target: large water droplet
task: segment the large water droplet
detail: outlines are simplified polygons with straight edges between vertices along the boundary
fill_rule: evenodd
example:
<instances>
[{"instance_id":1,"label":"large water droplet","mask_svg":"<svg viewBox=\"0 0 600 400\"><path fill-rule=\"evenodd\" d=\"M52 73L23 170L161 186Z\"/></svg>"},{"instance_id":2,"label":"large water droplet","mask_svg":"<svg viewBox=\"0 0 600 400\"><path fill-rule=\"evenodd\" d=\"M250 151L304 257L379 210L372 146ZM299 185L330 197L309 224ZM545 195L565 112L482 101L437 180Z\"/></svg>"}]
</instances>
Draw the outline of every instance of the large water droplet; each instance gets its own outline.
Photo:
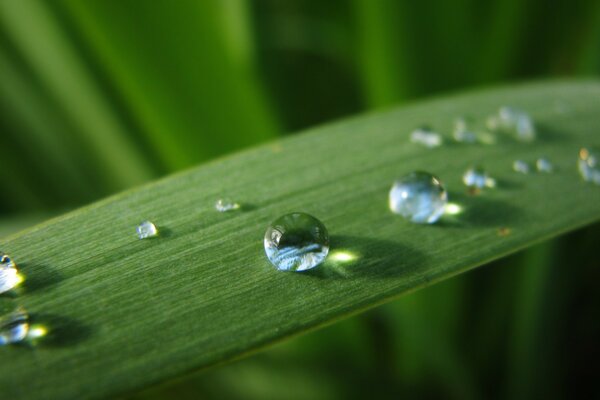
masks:
<instances>
[{"instance_id":1,"label":"large water droplet","mask_svg":"<svg viewBox=\"0 0 600 400\"><path fill-rule=\"evenodd\" d=\"M395 181L389 193L389 206L392 212L399 214L411 221L417 223L435 223L444 213L447 202L447 193L445 189L438 178L431 174L426 172L417 171L409 174Z\"/></svg>"},{"instance_id":2,"label":"large water droplet","mask_svg":"<svg viewBox=\"0 0 600 400\"><path fill-rule=\"evenodd\" d=\"M582 148L579 153L578 165L579 171L582 177L585 181L592 182L596 184L600 185L600 152L594 149Z\"/></svg>"},{"instance_id":3,"label":"large water droplet","mask_svg":"<svg viewBox=\"0 0 600 400\"><path fill-rule=\"evenodd\" d=\"M226 212L236 210L240 208L240 204L228 198L223 198L225 199L219 199L215 204L215 209L220 212Z\"/></svg>"},{"instance_id":4,"label":"large water droplet","mask_svg":"<svg viewBox=\"0 0 600 400\"><path fill-rule=\"evenodd\" d=\"M515 160L513 163L513 170L520 173L524 174L528 174L530 171L530 167L528 163L522 160Z\"/></svg>"},{"instance_id":5,"label":"large water droplet","mask_svg":"<svg viewBox=\"0 0 600 400\"><path fill-rule=\"evenodd\" d=\"M17 286L22 280L21 276L20 276L16 265L9 256L0 252L0 294L10 290Z\"/></svg>"},{"instance_id":6,"label":"large water droplet","mask_svg":"<svg viewBox=\"0 0 600 400\"><path fill-rule=\"evenodd\" d=\"M488 174L483 168L478 166L479 167L473 167L467 170L463 176L463 181L466 186L473 188L482 189L486 187L495 187L496 183L495 179L491 178Z\"/></svg>"},{"instance_id":7,"label":"large water droplet","mask_svg":"<svg viewBox=\"0 0 600 400\"><path fill-rule=\"evenodd\" d=\"M154 223L150 221L143 221L143 222L139 224L137 228L136 228L139 239L144 239L148 238L155 237L158 235L158 230Z\"/></svg>"},{"instance_id":8,"label":"large water droplet","mask_svg":"<svg viewBox=\"0 0 600 400\"><path fill-rule=\"evenodd\" d=\"M266 254L271 263L279 270L286 271L303 271L316 267L324 261L329 251L329 238L327 230L321 221L306 213L295 212L281 217L274 221L268 228L264 237L264 246Z\"/></svg>"},{"instance_id":9,"label":"large water droplet","mask_svg":"<svg viewBox=\"0 0 600 400\"><path fill-rule=\"evenodd\" d=\"M411 142L423 145L429 148L437 147L442 145L442 138L440 134L428 128L419 128L414 130L411 134L410 138Z\"/></svg>"},{"instance_id":10,"label":"large water droplet","mask_svg":"<svg viewBox=\"0 0 600 400\"><path fill-rule=\"evenodd\" d=\"M18 308L18 309L0 318L0 345L4 345L16 343L23 341L27 336L29 329L29 317L26 311L22 308Z\"/></svg>"}]
</instances>

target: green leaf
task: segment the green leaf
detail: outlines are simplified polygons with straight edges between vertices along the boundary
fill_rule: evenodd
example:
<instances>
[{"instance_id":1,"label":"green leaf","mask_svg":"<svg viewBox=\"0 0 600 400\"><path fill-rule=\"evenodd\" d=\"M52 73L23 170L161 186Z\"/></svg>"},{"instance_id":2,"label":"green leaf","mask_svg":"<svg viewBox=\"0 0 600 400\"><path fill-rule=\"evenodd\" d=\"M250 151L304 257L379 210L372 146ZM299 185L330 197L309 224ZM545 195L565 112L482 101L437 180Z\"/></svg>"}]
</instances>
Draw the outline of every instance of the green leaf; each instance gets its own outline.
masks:
<instances>
[{"instance_id":1,"label":"green leaf","mask_svg":"<svg viewBox=\"0 0 600 400\"><path fill-rule=\"evenodd\" d=\"M600 145L597 133L600 89L599 82L545 82L452 96L340 122L229 157L110 198L3 240L0 247L19 263L26 278L21 296L8 300L28 308L34 322L46 324L51 333L32 350L19 345L0 349L0 387L7 398L41 398L106 397L127 393L236 358L290 336L310 330L465 271L554 236L600 219L600 187L581 181L575 168L579 147ZM331 232L332 255L343 250L357 256L351 263L330 261L312 273L285 273L276 271L265 258L261 239L269 222L284 213L299 210L319 217ZM408 142L409 131L425 123L447 133L455 116L467 115L479 121L504 104L526 109L538 123L539 139L531 144L518 143L507 138L490 146L450 144L430 150ZM427 170L439 175L448 187L451 200L462 206L464 212L433 226L414 225L389 212L386 197L393 179L413 170ZM462 172L473 164L483 164L498 181L498 187L474 196L467 195L461 180ZM530 161L545 155L556 165L556 173L522 175L511 171L513 159ZM162 238L138 241L134 227L143 219L152 219L163 231ZM241 212L219 214L213 208L214 200L224 195L247 205ZM568 107L557 111L556 101Z\"/></svg>"}]
</instances>

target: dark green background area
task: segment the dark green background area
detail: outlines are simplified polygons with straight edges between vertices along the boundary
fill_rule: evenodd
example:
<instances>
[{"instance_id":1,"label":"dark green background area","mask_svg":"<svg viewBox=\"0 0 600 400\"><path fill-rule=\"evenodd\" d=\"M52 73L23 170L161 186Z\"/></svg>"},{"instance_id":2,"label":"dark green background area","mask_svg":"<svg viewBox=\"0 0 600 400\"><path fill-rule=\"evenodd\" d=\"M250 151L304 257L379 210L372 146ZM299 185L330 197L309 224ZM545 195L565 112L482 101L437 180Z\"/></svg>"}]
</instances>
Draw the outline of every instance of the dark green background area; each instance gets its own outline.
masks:
<instances>
[{"instance_id":1,"label":"dark green background area","mask_svg":"<svg viewBox=\"0 0 600 400\"><path fill-rule=\"evenodd\" d=\"M196 1L0 0L0 176L4 190L0 200L0 235L5 235L83 204L216 157L331 120L440 93L520 80L551 77L599 76L600 70L600 2L594 0L556 1L531 0L455 1L332 0L328 1L222 0ZM173 393L182 398L357 398L376 393L379 397L524 398L584 397L594 390L590 367L600 356L599 296L594 286L600 277L595 246L600 236L597 225L542 245L323 330L289 342L247 360L142 394L139 398L160 398Z\"/></svg>"}]
</instances>

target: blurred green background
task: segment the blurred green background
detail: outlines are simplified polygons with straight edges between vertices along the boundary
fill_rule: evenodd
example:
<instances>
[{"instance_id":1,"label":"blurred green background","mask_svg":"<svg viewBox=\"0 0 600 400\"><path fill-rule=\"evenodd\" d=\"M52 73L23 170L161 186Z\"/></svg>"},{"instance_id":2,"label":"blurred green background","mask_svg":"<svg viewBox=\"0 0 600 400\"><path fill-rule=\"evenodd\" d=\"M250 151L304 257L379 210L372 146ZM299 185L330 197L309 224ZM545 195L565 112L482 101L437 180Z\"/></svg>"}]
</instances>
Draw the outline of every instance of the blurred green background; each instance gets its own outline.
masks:
<instances>
[{"instance_id":1,"label":"blurred green background","mask_svg":"<svg viewBox=\"0 0 600 400\"><path fill-rule=\"evenodd\" d=\"M5 189L0 199L0 237L70 209L161 176L234 151L334 119L450 91L532 78L594 76L600 74L600 2L596 0L551 1L547 0L406 0L176 0L0 0L0 177ZM404 298L370 312L278 346L246 360L141 393L136 398L342 399L371 397L382 398L591 398L600 394L595 384L594 363L600 359L600 296L595 287L600 280L596 251L600 227L593 226Z\"/></svg>"}]
</instances>

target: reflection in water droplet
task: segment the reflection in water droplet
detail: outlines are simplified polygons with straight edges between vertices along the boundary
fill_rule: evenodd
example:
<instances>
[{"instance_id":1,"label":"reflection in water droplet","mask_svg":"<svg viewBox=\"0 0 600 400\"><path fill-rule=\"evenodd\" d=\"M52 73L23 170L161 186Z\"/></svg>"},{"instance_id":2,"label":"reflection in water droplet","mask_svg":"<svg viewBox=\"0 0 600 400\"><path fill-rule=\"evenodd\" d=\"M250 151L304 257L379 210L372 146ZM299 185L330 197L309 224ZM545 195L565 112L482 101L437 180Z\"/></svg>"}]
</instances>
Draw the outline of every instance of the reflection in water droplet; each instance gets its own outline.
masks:
<instances>
[{"instance_id":1,"label":"reflection in water droplet","mask_svg":"<svg viewBox=\"0 0 600 400\"><path fill-rule=\"evenodd\" d=\"M541 158L536 161L536 167L539 172L549 173L553 172L554 168L553 164L547 159L545 158Z\"/></svg>"},{"instance_id":2,"label":"reflection in water droplet","mask_svg":"<svg viewBox=\"0 0 600 400\"><path fill-rule=\"evenodd\" d=\"M411 134L410 138L411 142L423 145L429 148L437 147L442 145L442 138L439 133L435 132L428 128L419 128L414 130Z\"/></svg>"},{"instance_id":3,"label":"reflection in water droplet","mask_svg":"<svg viewBox=\"0 0 600 400\"><path fill-rule=\"evenodd\" d=\"M236 210L240 208L240 204L233 201L230 199L226 198L224 199L219 199L215 204L215 209L220 212L226 212Z\"/></svg>"},{"instance_id":4,"label":"reflection in water droplet","mask_svg":"<svg viewBox=\"0 0 600 400\"><path fill-rule=\"evenodd\" d=\"M399 214L411 221L417 223L434 223L444 214L447 201L447 192L437 177L429 173L417 171L401 178L394 182L389 194L389 206L392 212Z\"/></svg>"},{"instance_id":5,"label":"reflection in water droplet","mask_svg":"<svg viewBox=\"0 0 600 400\"><path fill-rule=\"evenodd\" d=\"M278 270L287 271L303 271L319 266L325 259L329 251L329 238L327 230L321 221L309 214L297 212L282 216L273 222L268 228L264 237L264 246L267 257Z\"/></svg>"},{"instance_id":6,"label":"reflection in water droplet","mask_svg":"<svg viewBox=\"0 0 600 400\"><path fill-rule=\"evenodd\" d=\"M26 311L22 308L18 308L18 309L0 318L0 345L4 345L16 343L23 341L27 337L29 329L29 317Z\"/></svg>"},{"instance_id":7,"label":"reflection in water droplet","mask_svg":"<svg viewBox=\"0 0 600 400\"><path fill-rule=\"evenodd\" d=\"M150 221L143 221L137 228L137 232L139 239L144 239L148 238L155 237L158 235L158 230L156 226Z\"/></svg>"},{"instance_id":8,"label":"reflection in water droplet","mask_svg":"<svg viewBox=\"0 0 600 400\"><path fill-rule=\"evenodd\" d=\"M463 176L463 181L465 185L471 188L483 189L484 187L492 188L496 186L496 182L494 178L489 177L488 173L481 167L473 167L468 169Z\"/></svg>"},{"instance_id":9,"label":"reflection in water droplet","mask_svg":"<svg viewBox=\"0 0 600 400\"><path fill-rule=\"evenodd\" d=\"M23 280L22 276L19 274L18 269L16 265L9 256L5 254L0 252L0 294L8 291L14 288L20 284Z\"/></svg>"},{"instance_id":10,"label":"reflection in water droplet","mask_svg":"<svg viewBox=\"0 0 600 400\"><path fill-rule=\"evenodd\" d=\"M592 182L600 186L600 152L594 149L586 148L582 148L579 153L578 167L580 174L585 181Z\"/></svg>"},{"instance_id":11,"label":"reflection in water droplet","mask_svg":"<svg viewBox=\"0 0 600 400\"><path fill-rule=\"evenodd\" d=\"M523 173L521 174L526 174L530 173L530 167L528 163L522 160L515 160L513 163L513 170L516 172Z\"/></svg>"}]
</instances>

